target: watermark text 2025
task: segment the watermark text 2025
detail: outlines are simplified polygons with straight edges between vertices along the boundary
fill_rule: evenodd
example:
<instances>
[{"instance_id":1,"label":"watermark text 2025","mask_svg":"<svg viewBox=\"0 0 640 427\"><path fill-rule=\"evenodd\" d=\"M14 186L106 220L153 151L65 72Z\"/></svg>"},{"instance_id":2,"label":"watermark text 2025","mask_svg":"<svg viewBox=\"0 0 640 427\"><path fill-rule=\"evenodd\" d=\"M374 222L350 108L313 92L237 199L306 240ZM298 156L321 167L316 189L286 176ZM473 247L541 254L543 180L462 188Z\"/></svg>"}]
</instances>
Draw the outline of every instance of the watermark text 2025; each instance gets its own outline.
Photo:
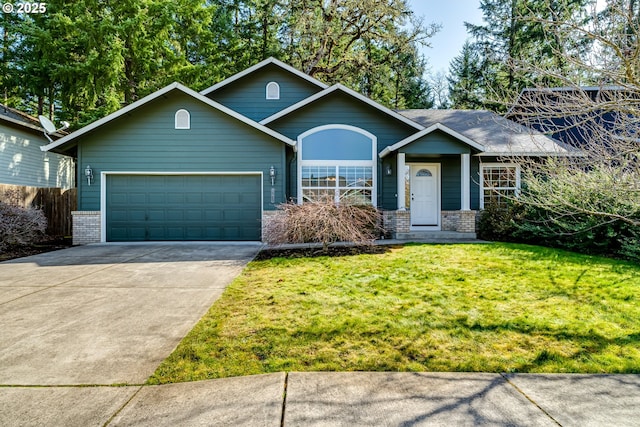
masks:
<instances>
[{"instance_id":1,"label":"watermark text 2025","mask_svg":"<svg viewBox=\"0 0 640 427\"><path fill-rule=\"evenodd\" d=\"M12 13L23 14L41 14L46 13L47 9L47 4L43 2L21 2L17 3L2 3L2 11L8 14Z\"/></svg>"}]
</instances>

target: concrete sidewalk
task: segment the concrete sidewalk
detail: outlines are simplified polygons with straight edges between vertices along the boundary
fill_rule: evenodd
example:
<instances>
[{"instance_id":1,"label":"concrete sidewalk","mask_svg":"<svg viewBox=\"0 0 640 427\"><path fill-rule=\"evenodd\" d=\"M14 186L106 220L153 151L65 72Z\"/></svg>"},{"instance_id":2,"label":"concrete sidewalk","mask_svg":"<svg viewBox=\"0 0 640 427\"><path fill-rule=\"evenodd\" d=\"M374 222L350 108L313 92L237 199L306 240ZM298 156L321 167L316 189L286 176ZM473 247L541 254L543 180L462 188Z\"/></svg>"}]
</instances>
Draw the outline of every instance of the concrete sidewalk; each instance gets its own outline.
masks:
<instances>
[{"instance_id":1,"label":"concrete sidewalk","mask_svg":"<svg viewBox=\"0 0 640 427\"><path fill-rule=\"evenodd\" d=\"M638 426L640 417L640 375L563 375L452 373L282 373L155 386L97 387L0 387L0 425L7 426L299 426L449 426L472 425L527 426Z\"/></svg>"}]
</instances>

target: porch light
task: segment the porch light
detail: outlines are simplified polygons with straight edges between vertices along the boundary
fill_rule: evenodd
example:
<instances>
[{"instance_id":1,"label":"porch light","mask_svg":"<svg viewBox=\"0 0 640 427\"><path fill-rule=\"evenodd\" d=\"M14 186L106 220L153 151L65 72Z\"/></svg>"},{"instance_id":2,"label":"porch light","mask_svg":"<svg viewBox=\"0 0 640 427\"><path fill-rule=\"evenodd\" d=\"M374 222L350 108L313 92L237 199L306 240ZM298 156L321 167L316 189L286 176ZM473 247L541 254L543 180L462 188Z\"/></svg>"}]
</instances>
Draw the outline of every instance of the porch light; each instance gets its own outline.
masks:
<instances>
[{"instance_id":1,"label":"porch light","mask_svg":"<svg viewBox=\"0 0 640 427\"><path fill-rule=\"evenodd\" d=\"M85 169L85 176L87 179L88 185L90 186L93 179L93 173L92 169L90 165L87 165Z\"/></svg>"},{"instance_id":2,"label":"porch light","mask_svg":"<svg viewBox=\"0 0 640 427\"><path fill-rule=\"evenodd\" d=\"M386 167L385 172L386 176L392 176L393 170L392 172L392 167L389 163Z\"/></svg>"},{"instance_id":3,"label":"porch light","mask_svg":"<svg viewBox=\"0 0 640 427\"><path fill-rule=\"evenodd\" d=\"M272 164L269 169L269 176L271 179L271 185L273 186L275 185L276 173L275 167Z\"/></svg>"}]
</instances>

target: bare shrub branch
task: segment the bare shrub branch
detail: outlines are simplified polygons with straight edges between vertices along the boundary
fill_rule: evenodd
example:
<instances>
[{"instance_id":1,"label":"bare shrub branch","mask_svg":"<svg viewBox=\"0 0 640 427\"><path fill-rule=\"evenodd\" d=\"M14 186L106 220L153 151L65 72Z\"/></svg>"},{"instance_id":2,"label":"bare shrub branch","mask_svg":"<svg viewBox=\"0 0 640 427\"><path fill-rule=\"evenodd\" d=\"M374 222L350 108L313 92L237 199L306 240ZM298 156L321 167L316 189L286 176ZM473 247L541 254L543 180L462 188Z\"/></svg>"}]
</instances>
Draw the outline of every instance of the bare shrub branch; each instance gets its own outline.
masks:
<instances>
[{"instance_id":1,"label":"bare shrub branch","mask_svg":"<svg viewBox=\"0 0 640 427\"><path fill-rule=\"evenodd\" d=\"M325 251L331 243L340 241L361 244L371 244L383 231L381 225L382 219L380 213L372 206L344 203L336 204L331 197L324 197L319 200L302 204L286 203L278 206L278 212L266 222L263 233L263 239L269 244L302 243L322 243Z\"/></svg>"},{"instance_id":2,"label":"bare shrub branch","mask_svg":"<svg viewBox=\"0 0 640 427\"><path fill-rule=\"evenodd\" d=\"M25 208L4 202L0 202L0 250L4 250L11 245L23 245L35 243L45 235L47 221L42 210L33 208Z\"/></svg>"}]
</instances>

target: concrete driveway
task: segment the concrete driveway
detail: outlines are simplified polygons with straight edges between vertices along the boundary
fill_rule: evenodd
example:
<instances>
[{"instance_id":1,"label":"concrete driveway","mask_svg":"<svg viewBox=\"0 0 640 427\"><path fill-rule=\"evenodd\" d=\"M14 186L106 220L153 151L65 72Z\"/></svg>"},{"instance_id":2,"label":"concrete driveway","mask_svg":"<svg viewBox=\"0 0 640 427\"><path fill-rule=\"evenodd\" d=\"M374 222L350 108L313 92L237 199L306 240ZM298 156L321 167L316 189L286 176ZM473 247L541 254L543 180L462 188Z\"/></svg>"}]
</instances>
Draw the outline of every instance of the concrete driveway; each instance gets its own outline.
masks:
<instances>
[{"instance_id":1,"label":"concrete driveway","mask_svg":"<svg viewBox=\"0 0 640 427\"><path fill-rule=\"evenodd\" d=\"M181 243L164 244L109 244L78 247L0 263L0 385L103 385L144 383L162 360L166 358L229 284L260 249L260 244Z\"/></svg>"}]
</instances>

